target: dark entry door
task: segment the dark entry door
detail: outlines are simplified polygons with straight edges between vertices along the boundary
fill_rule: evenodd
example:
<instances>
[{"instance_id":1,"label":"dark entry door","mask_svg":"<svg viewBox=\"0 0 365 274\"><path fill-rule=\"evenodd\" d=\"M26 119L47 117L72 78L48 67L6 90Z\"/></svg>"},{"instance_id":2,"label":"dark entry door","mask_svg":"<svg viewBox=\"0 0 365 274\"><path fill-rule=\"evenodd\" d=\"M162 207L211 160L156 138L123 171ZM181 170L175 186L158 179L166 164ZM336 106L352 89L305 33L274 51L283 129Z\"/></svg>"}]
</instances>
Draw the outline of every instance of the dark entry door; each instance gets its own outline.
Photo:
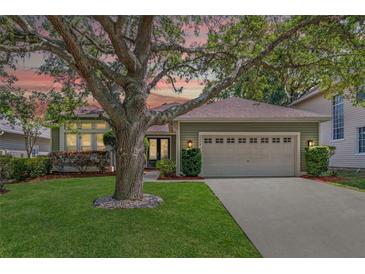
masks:
<instances>
[{"instance_id":1,"label":"dark entry door","mask_svg":"<svg viewBox=\"0 0 365 274\"><path fill-rule=\"evenodd\" d=\"M157 161L160 160L165 159L169 159L170 157L170 139L168 138L148 138L149 143L148 158L148 167L155 167Z\"/></svg>"}]
</instances>

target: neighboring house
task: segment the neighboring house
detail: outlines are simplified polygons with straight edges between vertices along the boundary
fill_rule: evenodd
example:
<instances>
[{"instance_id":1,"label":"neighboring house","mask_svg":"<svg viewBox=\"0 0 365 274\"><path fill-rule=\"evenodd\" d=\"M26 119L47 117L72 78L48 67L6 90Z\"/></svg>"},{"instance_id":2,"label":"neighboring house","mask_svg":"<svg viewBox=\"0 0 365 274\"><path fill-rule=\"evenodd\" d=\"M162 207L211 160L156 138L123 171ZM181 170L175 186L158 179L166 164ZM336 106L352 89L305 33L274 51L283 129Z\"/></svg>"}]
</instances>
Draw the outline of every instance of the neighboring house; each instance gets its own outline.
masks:
<instances>
[{"instance_id":1,"label":"neighboring house","mask_svg":"<svg viewBox=\"0 0 365 274\"><path fill-rule=\"evenodd\" d=\"M296 109L310 111L325 115L331 116L331 120L320 123L320 144L325 145L335 146L336 148L335 154L331 157L330 166L334 168L365 168L365 108L360 106L355 106L343 96L335 96L330 99L326 99L323 92L318 89L314 89L303 97L293 102L290 106Z\"/></svg>"},{"instance_id":2,"label":"neighboring house","mask_svg":"<svg viewBox=\"0 0 365 274\"><path fill-rule=\"evenodd\" d=\"M5 119L0 119L0 155L5 155L9 154L18 157L27 157L27 153L25 147L24 134L20 125L12 125ZM46 128L42 128L42 132L33 148L32 156L47 155L50 151L50 130Z\"/></svg>"},{"instance_id":3,"label":"neighboring house","mask_svg":"<svg viewBox=\"0 0 365 274\"><path fill-rule=\"evenodd\" d=\"M147 166L154 166L156 161L160 159L171 159L177 162L177 174L180 174L180 158L181 150L188 147L199 147L202 151L202 170L201 175L206 177L265 176L298 176L305 171L304 156L304 149L311 141L318 145L319 137L319 123L328 120L330 116L310 112L237 98L229 98L224 100L204 105L176 118L172 125L154 126L148 130L147 135L149 146ZM102 140L102 135L109 127L98 118L101 110L95 110L90 113L85 112L81 114L77 125L70 122L72 127L76 126L80 129L77 134L62 127L52 130L52 151L76 150L105 149ZM163 105L160 109L164 109L172 105Z\"/></svg>"}]
</instances>

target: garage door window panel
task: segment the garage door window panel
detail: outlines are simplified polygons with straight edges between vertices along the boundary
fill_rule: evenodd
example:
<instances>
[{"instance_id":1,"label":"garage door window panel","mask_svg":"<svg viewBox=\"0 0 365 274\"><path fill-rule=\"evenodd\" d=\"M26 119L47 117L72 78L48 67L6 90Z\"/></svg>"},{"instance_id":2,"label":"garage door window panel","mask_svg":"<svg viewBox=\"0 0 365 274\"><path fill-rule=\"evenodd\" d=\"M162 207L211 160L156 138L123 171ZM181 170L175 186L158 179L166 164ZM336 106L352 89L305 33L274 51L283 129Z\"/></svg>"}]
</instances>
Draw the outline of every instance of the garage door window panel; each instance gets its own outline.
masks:
<instances>
[{"instance_id":1,"label":"garage door window panel","mask_svg":"<svg viewBox=\"0 0 365 274\"><path fill-rule=\"evenodd\" d=\"M250 138L250 142L251 144L256 143L257 143L257 138Z\"/></svg>"}]
</instances>

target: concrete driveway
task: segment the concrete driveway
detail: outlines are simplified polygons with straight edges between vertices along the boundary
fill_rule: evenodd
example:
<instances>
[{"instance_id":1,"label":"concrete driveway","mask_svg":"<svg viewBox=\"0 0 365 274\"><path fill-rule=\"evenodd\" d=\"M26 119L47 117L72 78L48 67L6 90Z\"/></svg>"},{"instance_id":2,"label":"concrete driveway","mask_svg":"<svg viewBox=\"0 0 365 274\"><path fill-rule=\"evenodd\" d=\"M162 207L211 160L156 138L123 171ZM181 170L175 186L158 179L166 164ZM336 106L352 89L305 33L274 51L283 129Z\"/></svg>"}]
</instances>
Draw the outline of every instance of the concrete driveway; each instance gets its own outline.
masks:
<instances>
[{"instance_id":1,"label":"concrete driveway","mask_svg":"<svg viewBox=\"0 0 365 274\"><path fill-rule=\"evenodd\" d=\"M365 257L365 193L300 178L242 178L240 179L207 179L207 183L264 257Z\"/></svg>"}]
</instances>

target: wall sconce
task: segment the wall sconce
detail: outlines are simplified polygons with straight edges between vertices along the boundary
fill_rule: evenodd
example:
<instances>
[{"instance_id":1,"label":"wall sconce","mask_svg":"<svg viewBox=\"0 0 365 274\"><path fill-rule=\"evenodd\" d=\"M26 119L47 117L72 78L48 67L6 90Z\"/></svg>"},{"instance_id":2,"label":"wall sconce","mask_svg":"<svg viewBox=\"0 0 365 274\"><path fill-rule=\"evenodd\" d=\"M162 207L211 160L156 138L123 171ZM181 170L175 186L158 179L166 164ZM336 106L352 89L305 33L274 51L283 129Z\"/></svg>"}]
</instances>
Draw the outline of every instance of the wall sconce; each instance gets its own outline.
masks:
<instances>
[{"instance_id":1,"label":"wall sconce","mask_svg":"<svg viewBox=\"0 0 365 274\"><path fill-rule=\"evenodd\" d=\"M193 143L192 140L188 140L187 145L188 148L192 148Z\"/></svg>"},{"instance_id":2,"label":"wall sconce","mask_svg":"<svg viewBox=\"0 0 365 274\"><path fill-rule=\"evenodd\" d=\"M314 141L312 140L308 140L307 143L308 147L313 147L314 145Z\"/></svg>"}]
</instances>

